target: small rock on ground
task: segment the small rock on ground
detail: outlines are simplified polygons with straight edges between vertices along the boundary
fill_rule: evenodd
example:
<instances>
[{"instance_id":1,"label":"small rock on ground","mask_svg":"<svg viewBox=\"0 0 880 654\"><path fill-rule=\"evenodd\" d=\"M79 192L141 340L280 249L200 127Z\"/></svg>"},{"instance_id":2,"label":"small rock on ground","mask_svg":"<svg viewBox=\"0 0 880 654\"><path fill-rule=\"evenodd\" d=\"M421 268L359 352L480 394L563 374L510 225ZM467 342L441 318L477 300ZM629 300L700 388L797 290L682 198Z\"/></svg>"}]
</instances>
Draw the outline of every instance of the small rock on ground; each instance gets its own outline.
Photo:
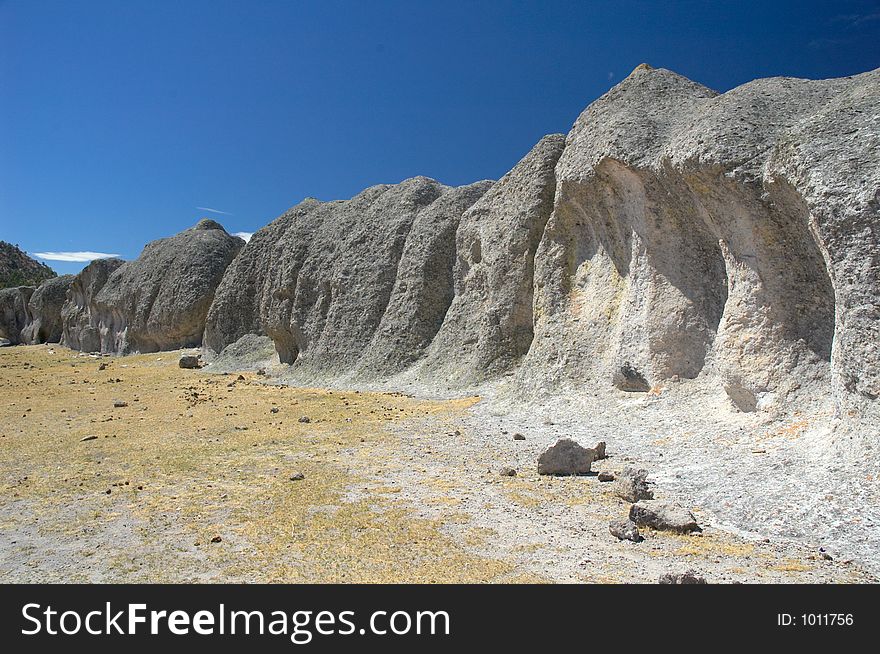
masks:
<instances>
[{"instance_id":1,"label":"small rock on ground","mask_svg":"<svg viewBox=\"0 0 880 654\"><path fill-rule=\"evenodd\" d=\"M632 505L629 516L636 525L650 527L657 530L663 530L683 533L698 532L702 531L691 512L673 503L650 500L646 500Z\"/></svg>"},{"instance_id":2,"label":"small rock on ground","mask_svg":"<svg viewBox=\"0 0 880 654\"><path fill-rule=\"evenodd\" d=\"M182 355L179 360L179 367L185 369L197 369L201 367L198 355Z\"/></svg>"},{"instance_id":3,"label":"small rock on ground","mask_svg":"<svg viewBox=\"0 0 880 654\"><path fill-rule=\"evenodd\" d=\"M636 524L630 520L621 520L610 523L609 530L612 535L621 540L629 540L633 542L640 542L642 539Z\"/></svg>"}]
</instances>

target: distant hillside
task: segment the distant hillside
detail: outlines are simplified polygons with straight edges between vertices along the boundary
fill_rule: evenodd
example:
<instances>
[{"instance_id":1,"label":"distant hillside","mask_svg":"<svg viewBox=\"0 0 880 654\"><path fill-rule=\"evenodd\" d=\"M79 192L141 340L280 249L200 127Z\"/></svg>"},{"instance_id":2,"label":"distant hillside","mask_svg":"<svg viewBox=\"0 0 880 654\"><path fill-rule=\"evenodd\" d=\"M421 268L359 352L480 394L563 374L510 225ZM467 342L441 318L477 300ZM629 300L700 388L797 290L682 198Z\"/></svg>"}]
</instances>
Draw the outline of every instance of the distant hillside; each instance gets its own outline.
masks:
<instances>
[{"instance_id":1,"label":"distant hillside","mask_svg":"<svg viewBox=\"0 0 880 654\"><path fill-rule=\"evenodd\" d=\"M0 240L0 288L12 287L26 285L31 285L35 286L48 279L56 277L56 273L49 267L31 258L16 246Z\"/></svg>"}]
</instances>

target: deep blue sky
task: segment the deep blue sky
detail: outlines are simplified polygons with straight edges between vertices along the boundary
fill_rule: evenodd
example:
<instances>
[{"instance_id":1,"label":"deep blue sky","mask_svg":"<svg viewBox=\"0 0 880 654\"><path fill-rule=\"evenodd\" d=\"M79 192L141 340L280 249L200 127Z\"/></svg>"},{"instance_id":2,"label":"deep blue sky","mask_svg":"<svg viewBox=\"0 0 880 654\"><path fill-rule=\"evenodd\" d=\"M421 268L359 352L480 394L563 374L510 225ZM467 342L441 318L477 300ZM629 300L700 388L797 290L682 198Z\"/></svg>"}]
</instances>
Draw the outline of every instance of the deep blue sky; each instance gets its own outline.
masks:
<instances>
[{"instance_id":1,"label":"deep blue sky","mask_svg":"<svg viewBox=\"0 0 880 654\"><path fill-rule=\"evenodd\" d=\"M783 75L816 78L842 76L880 67L880 1L782 2L621 2L421 2L348 2L131 0L66 2L0 1L0 237L30 252L88 250L135 257L147 241L179 231L209 214L232 231L254 231L306 196L328 199L347 198L373 183L396 182L421 173L452 185L501 176L545 133L567 131L581 110L642 62L665 67L721 91L762 76ZM83 264L48 262L59 272L77 271ZM215 208L233 215L210 214L195 207Z\"/></svg>"}]
</instances>

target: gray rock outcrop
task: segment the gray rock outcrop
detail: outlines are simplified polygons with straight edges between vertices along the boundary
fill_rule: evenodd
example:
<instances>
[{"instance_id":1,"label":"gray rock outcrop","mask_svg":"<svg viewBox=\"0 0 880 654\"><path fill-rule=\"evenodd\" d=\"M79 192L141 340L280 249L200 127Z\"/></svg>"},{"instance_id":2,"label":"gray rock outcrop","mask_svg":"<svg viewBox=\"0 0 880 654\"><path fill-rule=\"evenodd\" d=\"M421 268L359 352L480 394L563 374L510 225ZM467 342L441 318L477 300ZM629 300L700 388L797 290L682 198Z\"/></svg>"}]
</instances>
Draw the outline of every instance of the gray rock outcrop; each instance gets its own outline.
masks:
<instances>
[{"instance_id":1,"label":"gray rock outcrop","mask_svg":"<svg viewBox=\"0 0 880 654\"><path fill-rule=\"evenodd\" d=\"M205 219L193 227L174 236L149 243L137 259L124 263L111 272L99 290L86 302L83 289L92 279L92 272L75 290L66 314L79 317L66 323L66 341L72 348L76 342L85 349L94 349L93 337L97 335L100 341L100 351L121 353L158 351L201 345L207 313L226 268L244 244L244 240L229 235L216 221ZM84 321L81 309L87 307L88 319ZM80 325L86 325L81 333L74 333Z\"/></svg>"},{"instance_id":2,"label":"gray rock outcrop","mask_svg":"<svg viewBox=\"0 0 880 654\"><path fill-rule=\"evenodd\" d=\"M74 275L65 275L58 277L52 278L42 283L32 294L28 303L28 311L32 319L21 332L21 339L23 343L31 344L50 343L57 343L61 341L63 332L62 311L63 306L66 301L67 293L74 279Z\"/></svg>"},{"instance_id":3,"label":"gray rock outcrop","mask_svg":"<svg viewBox=\"0 0 880 654\"><path fill-rule=\"evenodd\" d=\"M547 135L498 183L451 189L424 177L370 188L346 202L305 201L257 233L228 270L206 321L205 344L217 353L246 334L269 336L293 380L394 379L460 388L511 375L525 394L591 387L596 392L663 390L665 382L700 378L699 388L720 394L732 411L785 413L830 404L842 421L877 417L880 394L880 243L880 131L874 118L880 104L880 70L835 80L761 79L720 94L672 72L643 65L585 110L567 136Z\"/></svg>"},{"instance_id":4,"label":"gray rock outcrop","mask_svg":"<svg viewBox=\"0 0 880 654\"><path fill-rule=\"evenodd\" d=\"M22 343L22 332L32 320L29 309L29 301L35 289L31 287L23 286L0 289L0 339L4 339L13 345Z\"/></svg>"},{"instance_id":5,"label":"gray rock outcrop","mask_svg":"<svg viewBox=\"0 0 880 654\"><path fill-rule=\"evenodd\" d=\"M101 335L97 317L97 311L93 312L95 298L113 272L125 263L122 259L114 258L93 260L71 282L66 300L61 310L62 328L62 344L72 349L88 352L101 352Z\"/></svg>"},{"instance_id":6,"label":"gray rock outcrop","mask_svg":"<svg viewBox=\"0 0 880 654\"><path fill-rule=\"evenodd\" d=\"M397 184L372 187L348 201L323 202L307 199L255 234L225 276L208 317L204 344L217 353L247 334L267 334L273 341L281 362L292 364L291 374L305 378L368 377L387 376L403 370L420 357L440 327L454 295L453 276L456 231L462 214L492 186L490 181L453 189L421 176Z\"/></svg>"},{"instance_id":7,"label":"gray rock outcrop","mask_svg":"<svg viewBox=\"0 0 880 654\"><path fill-rule=\"evenodd\" d=\"M877 231L880 224L880 131L875 119L880 103L880 70L842 79L815 81L785 78L759 79L720 95L672 72L643 65L585 110L574 125L557 166L555 203L535 258L535 337L520 376L529 385L616 384L638 391L670 379L702 377L720 387L736 409L784 411L828 396L835 400L839 414L855 406L876 410L880 379L880 307L876 290L880 281L880 250Z\"/></svg>"}]
</instances>

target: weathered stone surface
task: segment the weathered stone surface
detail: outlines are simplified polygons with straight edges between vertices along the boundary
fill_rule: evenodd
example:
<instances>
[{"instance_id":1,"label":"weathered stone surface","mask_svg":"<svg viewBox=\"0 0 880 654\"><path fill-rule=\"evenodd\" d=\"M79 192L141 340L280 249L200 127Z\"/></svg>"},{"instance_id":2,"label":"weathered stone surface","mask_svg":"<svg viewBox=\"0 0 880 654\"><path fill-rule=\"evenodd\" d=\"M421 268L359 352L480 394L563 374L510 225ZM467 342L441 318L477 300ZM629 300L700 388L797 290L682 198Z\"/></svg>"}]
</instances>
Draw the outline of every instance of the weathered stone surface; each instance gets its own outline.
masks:
<instances>
[{"instance_id":1,"label":"weathered stone surface","mask_svg":"<svg viewBox=\"0 0 880 654\"><path fill-rule=\"evenodd\" d=\"M831 398L844 420L875 417L880 393L880 294L880 250L877 231L880 224L880 132L874 119L880 105L880 70L841 79L814 81L783 78L756 80L721 95L669 71L642 66L585 110L569 134L557 167L555 204L535 257L535 337L519 376L528 387L610 382L626 362L649 383L700 377L716 381L739 410L789 411L816 398Z\"/></svg>"},{"instance_id":2,"label":"weathered stone surface","mask_svg":"<svg viewBox=\"0 0 880 654\"><path fill-rule=\"evenodd\" d=\"M29 300L36 289L24 286L0 289L0 338L7 340L12 345L22 343L22 332L32 320L29 310Z\"/></svg>"},{"instance_id":3,"label":"weathered stone surface","mask_svg":"<svg viewBox=\"0 0 880 654\"><path fill-rule=\"evenodd\" d=\"M38 287L31 296L28 305L31 321L22 331L22 342L27 344L56 343L61 341L63 332L62 315L62 308L66 300L68 291L74 279L74 275L65 275L47 280Z\"/></svg>"},{"instance_id":4,"label":"weathered stone surface","mask_svg":"<svg viewBox=\"0 0 880 654\"><path fill-rule=\"evenodd\" d=\"M217 372L259 371L279 364L279 359L273 341L267 336L262 336L250 333L243 336L234 342L223 347L222 352L218 354L209 348L205 348L205 356L209 363L207 367L208 372Z\"/></svg>"},{"instance_id":5,"label":"weathered stone surface","mask_svg":"<svg viewBox=\"0 0 880 654\"><path fill-rule=\"evenodd\" d=\"M551 212L556 185L554 169L564 147L564 136L556 134L544 137L527 155L463 216L455 240L454 297L440 329L422 363L422 374L441 376L448 381L473 382L490 378L511 369L528 352L533 340L533 307L535 254Z\"/></svg>"},{"instance_id":6,"label":"weathered stone surface","mask_svg":"<svg viewBox=\"0 0 880 654\"><path fill-rule=\"evenodd\" d=\"M101 352L101 336L97 313L92 313L95 298L113 272L125 263L122 259L115 258L93 260L74 278L69 288L67 298L61 310L62 326L62 344L72 349L88 352Z\"/></svg>"},{"instance_id":7,"label":"weathered stone surface","mask_svg":"<svg viewBox=\"0 0 880 654\"><path fill-rule=\"evenodd\" d=\"M651 500L643 500L631 506L629 517L637 526L646 526L658 530L664 530L683 533L702 531L691 512L673 503Z\"/></svg>"},{"instance_id":8,"label":"weathered stone surface","mask_svg":"<svg viewBox=\"0 0 880 654\"><path fill-rule=\"evenodd\" d=\"M217 352L247 333L268 335L274 342L280 361L292 365L289 375L303 378L374 377L395 374L416 361L439 330L453 296L453 268L455 256L455 235L461 215L484 194L492 182L481 182L463 187L451 188L420 176L397 184L371 187L350 200L323 203L306 199L254 236L226 274L208 318L205 344Z\"/></svg>"},{"instance_id":9,"label":"weathered stone surface","mask_svg":"<svg viewBox=\"0 0 880 654\"><path fill-rule=\"evenodd\" d=\"M610 523L609 530L612 535L621 540L629 540L633 542L640 542L642 539L636 524L630 520L618 520Z\"/></svg>"},{"instance_id":10,"label":"weathered stone surface","mask_svg":"<svg viewBox=\"0 0 880 654\"><path fill-rule=\"evenodd\" d=\"M226 268L244 244L243 240L229 235L216 221L204 219L195 226L174 236L149 243L138 258L122 265L112 272L89 306L89 323L97 328L101 351L122 353L167 350L201 345L205 320L216 289Z\"/></svg>"},{"instance_id":11,"label":"weathered stone surface","mask_svg":"<svg viewBox=\"0 0 880 654\"><path fill-rule=\"evenodd\" d=\"M595 453L592 449L582 447L576 441L566 438L558 440L555 444L547 448L540 456L538 460L538 473L542 475L570 475L585 474L590 472Z\"/></svg>"},{"instance_id":12,"label":"weathered stone surface","mask_svg":"<svg viewBox=\"0 0 880 654\"><path fill-rule=\"evenodd\" d=\"M619 475L616 480L614 488L614 492L617 496L626 501L634 503L643 500L649 500L653 499L653 493L649 488L647 481L647 471L640 469L626 468Z\"/></svg>"}]
</instances>

